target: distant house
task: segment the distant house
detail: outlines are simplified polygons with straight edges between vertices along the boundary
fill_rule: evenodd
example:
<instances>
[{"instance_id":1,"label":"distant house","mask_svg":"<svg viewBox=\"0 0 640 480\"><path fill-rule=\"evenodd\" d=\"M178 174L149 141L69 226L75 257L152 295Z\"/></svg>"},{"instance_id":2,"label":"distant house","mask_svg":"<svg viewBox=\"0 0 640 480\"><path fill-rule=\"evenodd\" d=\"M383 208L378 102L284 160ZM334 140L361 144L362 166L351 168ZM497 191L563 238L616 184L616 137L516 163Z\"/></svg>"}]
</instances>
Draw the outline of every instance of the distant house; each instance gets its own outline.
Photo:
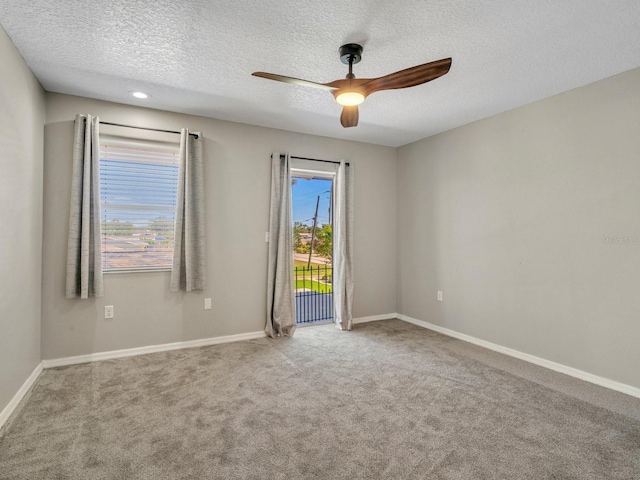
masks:
<instances>
[{"instance_id":1,"label":"distant house","mask_svg":"<svg viewBox=\"0 0 640 480\"><path fill-rule=\"evenodd\" d=\"M300 234L299 232L300 240L301 244L305 245L311 242L312 236L312 234L307 232L301 232Z\"/></svg>"}]
</instances>

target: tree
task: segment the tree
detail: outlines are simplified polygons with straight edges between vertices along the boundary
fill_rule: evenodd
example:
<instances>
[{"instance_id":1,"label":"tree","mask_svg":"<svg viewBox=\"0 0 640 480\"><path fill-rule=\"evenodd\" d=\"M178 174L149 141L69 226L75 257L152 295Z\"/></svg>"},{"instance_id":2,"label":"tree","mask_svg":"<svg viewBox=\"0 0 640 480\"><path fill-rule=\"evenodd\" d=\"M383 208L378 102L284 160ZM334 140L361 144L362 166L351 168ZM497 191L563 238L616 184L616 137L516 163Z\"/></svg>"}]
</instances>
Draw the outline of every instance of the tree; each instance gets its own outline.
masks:
<instances>
[{"instance_id":1,"label":"tree","mask_svg":"<svg viewBox=\"0 0 640 480\"><path fill-rule=\"evenodd\" d=\"M134 230L134 225L130 222L126 221L122 222L117 219L114 219L108 222L102 223L101 227L105 235L112 236L129 236L133 234Z\"/></svg>"},{"instance_id":2,"label":"tree","mask_svg":"<svg viewBox=\"0 0 640 480\"><path fill-rule=\"evenodd\" d=\"M302 246L300 233L299 231L294 229L293 236L293 247L294 251L298 251L298 249Z\"/></svg>"},{"instance_id":3,"label":"tree","mask_svg":"<svg viewBox=\"0 0 640 480\"><path fill-rule=\"evenodd\" d=\"M169 219L165 216L160 216L150 221L149 225L149 229L159 235L164 236L168 236L173 234L174 230L174 221L171 219Z\"/></svg>"},{"instance_id":4,"label":"tree","mask_svg":"<svg viewBox=\"0 0 640 480\"><path fill-rule=\"evenodd\" d=\"M310 226L298 221L294 222L293 229L293 249L298 253L308 253L309 250L303 242L302 244L301 233L306 233L310 232Z\"/></svg>"},{"instance_id":5,"label":"tree","mask_svg":"<svg viewBox=\"0 0 640 480\"><path fill-rule=\"evenodd\" d=\"M310 232L311 228L311 227L307 225L302 222L297 221L293 223L293 227L294 231L303 232Z\"/></svg>"},{"instance_id":6,"label":"tree","mask_svg":"<svg viewBox=\"0 0 640 480\"><path fill-rule=\"evenodd\" d=\"M308 243L306 244L300 244L295 250L296 253L304 254L308 254L310 250L310 244Z\"/></svg>"},{"instance_id":7,"label":"tree","mask_svg":"<svg viewBox=\"0 0 640 480\"><path fill-rule=\"evenodd\" d=\"M327 258L331 260L333 252L332 235L332 226L329 224L325 224L320 228L316 228L316 238L314 246L314 251L320 256Z\"/></svg>"}]
</instances>

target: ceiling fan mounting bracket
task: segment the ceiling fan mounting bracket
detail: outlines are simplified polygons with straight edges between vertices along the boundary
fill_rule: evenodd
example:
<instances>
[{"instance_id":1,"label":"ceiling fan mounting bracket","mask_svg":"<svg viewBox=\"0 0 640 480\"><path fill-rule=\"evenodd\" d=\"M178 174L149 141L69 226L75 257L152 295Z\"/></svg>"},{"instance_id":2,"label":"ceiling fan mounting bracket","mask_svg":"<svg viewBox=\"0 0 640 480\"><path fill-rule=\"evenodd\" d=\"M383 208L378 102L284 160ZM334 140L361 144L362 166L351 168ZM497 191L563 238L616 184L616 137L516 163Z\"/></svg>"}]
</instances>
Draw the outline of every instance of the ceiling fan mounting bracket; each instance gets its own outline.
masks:
<instances>
[{"instance_id":1,"label":"ceiling fan mounting bracket","mask_svg":"<svg viewBox=\"0 0 640 480\"><path fill-rule=\"evenodd\" d=\"M341 46L339 50L340 54L340 59L343 64L349 65L351 59L351 64L356 64L360 62L362 54L363 49L361 45L355 44L346 44Z\"/></svg>"}]
</instances>

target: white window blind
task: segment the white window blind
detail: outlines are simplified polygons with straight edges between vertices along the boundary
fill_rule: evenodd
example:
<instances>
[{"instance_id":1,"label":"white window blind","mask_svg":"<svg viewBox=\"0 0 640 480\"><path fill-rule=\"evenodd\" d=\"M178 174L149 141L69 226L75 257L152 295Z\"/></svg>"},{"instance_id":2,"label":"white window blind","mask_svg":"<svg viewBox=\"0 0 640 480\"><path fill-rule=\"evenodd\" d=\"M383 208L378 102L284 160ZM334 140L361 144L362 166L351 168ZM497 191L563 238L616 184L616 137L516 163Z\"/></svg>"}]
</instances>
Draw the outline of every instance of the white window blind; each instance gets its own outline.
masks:
<instances>
[{"instance_id":1,"label":"white window blind","mask_svg":"<svg viewBox=\"0 0 640 480\"><path fill-rule=\"evenodd\" d=\"M159 142L104 141L101 137L100 154L100 168L102 247L103 268L105 272L121 271L164 270L171 268L174 239L174 228L178 173L178 145Z\"/></svg>"}]
</instances>

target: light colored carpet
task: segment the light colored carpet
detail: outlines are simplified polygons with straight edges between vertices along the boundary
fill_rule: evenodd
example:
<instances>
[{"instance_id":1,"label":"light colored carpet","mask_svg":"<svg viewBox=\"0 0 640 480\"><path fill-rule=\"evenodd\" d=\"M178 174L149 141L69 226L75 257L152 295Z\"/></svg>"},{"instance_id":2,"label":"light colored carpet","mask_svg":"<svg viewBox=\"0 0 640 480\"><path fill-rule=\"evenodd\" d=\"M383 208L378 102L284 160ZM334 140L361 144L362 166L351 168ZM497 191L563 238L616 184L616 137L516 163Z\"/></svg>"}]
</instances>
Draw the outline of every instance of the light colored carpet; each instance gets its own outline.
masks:
<instances>
[{"instance_id":1,"label":"light colored carpet","mask_svg":"<svg viewBox=\"0 0 640 480\"><path fill-rule=\"evenodd\" d=\"M554 389L500 367L493 353L483 360L479 348L397 320L356 325L352 332L342 332L330 325L299 329L293 339L265 339L148 355L47 370L0 439L0 479L468 479L640 479L640 420ZM640 401L632 398L620 411L640 409Z\"/></svg>"}]
</instances>

